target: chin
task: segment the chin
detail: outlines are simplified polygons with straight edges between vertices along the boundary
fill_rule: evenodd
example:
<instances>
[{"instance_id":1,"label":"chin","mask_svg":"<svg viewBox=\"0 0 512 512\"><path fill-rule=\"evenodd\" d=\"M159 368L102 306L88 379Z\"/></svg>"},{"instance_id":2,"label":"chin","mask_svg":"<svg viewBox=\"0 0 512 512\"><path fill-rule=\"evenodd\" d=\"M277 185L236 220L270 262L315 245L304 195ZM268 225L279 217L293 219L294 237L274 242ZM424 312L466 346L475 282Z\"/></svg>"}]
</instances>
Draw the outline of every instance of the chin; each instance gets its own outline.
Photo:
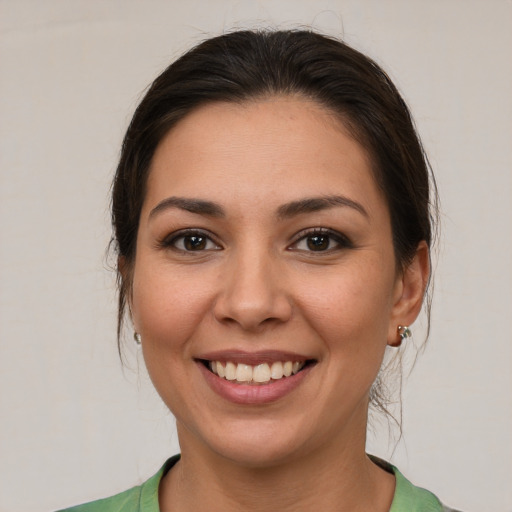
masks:
<instances>
[{"instance_id":1,"label":"chin","mask_svg":"<svg viewBox=\"0 0 512 512\"><path fill-rule=\"evenodd\" d=\"M309 430L306 425L292 427L284 422L267 420L263 421L253 421L239 421L229 426L223 425L223 428L216 431L212 429L207 435L201 437L202 445L215 454L239 466L256 469L274 467L291 462L305 455L308 451L313 449L311 436L308 435Z\"/></svg>"},{"instance_id":2,"label":"chin","mask_svg":"<svg viewBox=\"0 0 512 512\"><path fill-rule=\"evenodd\" d=\"M248 442L245 444L240 443L235 444L236 440L230 440L231 444L227 446L222 446L217 453L224 458L240 467L255 469L266 469L283 465L291 462L298 458L299 451L303 457L303 452L297 449L297 446L291 446L287 443L275 443L263 445Z\"/></svg>"}]
</instances>

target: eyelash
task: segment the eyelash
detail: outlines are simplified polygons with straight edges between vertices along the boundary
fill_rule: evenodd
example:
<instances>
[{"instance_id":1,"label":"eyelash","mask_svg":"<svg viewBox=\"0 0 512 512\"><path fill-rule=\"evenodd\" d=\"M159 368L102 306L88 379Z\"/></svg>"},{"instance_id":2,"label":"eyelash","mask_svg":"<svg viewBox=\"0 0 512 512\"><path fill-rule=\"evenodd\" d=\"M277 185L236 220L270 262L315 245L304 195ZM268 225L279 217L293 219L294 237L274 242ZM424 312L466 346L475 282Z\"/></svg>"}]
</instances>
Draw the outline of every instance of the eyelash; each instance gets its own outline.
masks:
<instances>
[{"instance_id":1,"label":"eyelash","mask_svg":"<svg viewBox=\"0 0 512 512\"><path fill-rule=\"evenodd\" d=\"M213 236L208 232L195 229L188 229L173 233L158 243L159 247L168 249L169 248L184 253L202 252L203 251L219 250L222 248L215 241ZM207 245L213 243L214 248L208 248L200 249L196 251L185 248L177 247L177 241L182 240L184 244L186 240L194 237L204 239Z\"/></svg>"},{"instance_id":2,"label":"eyelash","mask_svg":"<svg viewBox=\"0 0 512 512\"><path fill-rule=\"evenodd\" d=\"M341 233L327 228L313 228L311 229L303 230L296 235L296 239L288 250L292 250L314 253L328 253L345 248L352 248L353 244L349 238ZM328 238L328 244L331 245L331 242L336 242L336 247L328 247L322 250L316 251L310 248L308 249L302 249L297 247L300 242L306 242L314 237L324 237Z\"/></svg>"},{"instance_id":3,"label":"eyelash","mask_svg":"<svg viewBox=\"0 0 512 512\"><path fill-rule=\"evenodd\" d=\"M297 234L294 241L288 248L288 250L315 253L329 253L344 248L352 248L353 244L346 236L336 231L326 228L311 228L302 231ZM217 250L223 249L214 239L214 237L209 232L195 229L187 229L172 234L159 242L159 247L164 248L168 248L185 253L199 252ZM316 250L309 248L302 248L298 247L301 241L307 243L312 237L327 238L328 245L326 249ZM189 240L194 237L205 240L206 246L197 250L187 249L186 246L178 247L177 242L181 240L185 245L187 239ZM332 241L335 243L336 247L330 247ZM208 248L208 244L212 244L215 246Z\"/></svg>"}]
</instances>

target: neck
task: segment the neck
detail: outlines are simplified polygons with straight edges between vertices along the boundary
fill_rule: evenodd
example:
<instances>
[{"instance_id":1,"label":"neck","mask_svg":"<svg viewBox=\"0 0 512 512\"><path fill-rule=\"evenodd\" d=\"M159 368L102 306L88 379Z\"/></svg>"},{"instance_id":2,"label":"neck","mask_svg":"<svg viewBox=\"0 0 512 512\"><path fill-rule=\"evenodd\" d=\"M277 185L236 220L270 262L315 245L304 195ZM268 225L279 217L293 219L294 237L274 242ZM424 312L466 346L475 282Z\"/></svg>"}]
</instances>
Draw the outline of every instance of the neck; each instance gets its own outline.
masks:
<instances>
[{"instance_id":1,"label":"neck","mask_svg":"<svg viewBox=\"0 0 512 512\"><path fill-rule=\"evenodd\" d=\"M162 481L160 492L160 504L162 512L207 510L227 512L243 510L257 512L277 509L283 512L302 510L321 510L325 512L351 512L367 510L388 512L394 491L394 477L372 463L364 452L364 438L346 445L319 447L313 452L296 459L284 461L262 468L247 467L214 453L199 449L192 443L183 442L188 436L180 436L182 447L182 458Z\"/></svg>"}]
</instances>

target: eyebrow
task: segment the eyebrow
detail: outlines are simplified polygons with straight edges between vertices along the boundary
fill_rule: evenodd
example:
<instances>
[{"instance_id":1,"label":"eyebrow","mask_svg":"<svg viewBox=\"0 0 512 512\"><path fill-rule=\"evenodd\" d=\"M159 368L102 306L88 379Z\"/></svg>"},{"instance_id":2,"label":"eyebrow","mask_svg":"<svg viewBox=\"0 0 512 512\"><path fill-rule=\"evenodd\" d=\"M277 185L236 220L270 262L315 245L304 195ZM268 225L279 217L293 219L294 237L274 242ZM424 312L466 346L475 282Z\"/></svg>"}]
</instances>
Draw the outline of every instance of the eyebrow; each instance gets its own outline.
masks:
<instances>
[{"instance_id":1,"label":"eyebrow","mask_svg":"<svg viewBox=\"0 0 512 512\"><path fill-rule=\"evenodd\" d=\"M282 219L292 217L297 215L315 212L335 207L348 207L357 211L368 218L369 216L364 207L359 203L344 196L336 195L329 195L331 196L312 197L290 202L279 207L277 211L277 216Z\"/></svg>"},{"instance_id":2,"label":"eyebrow","mask_svg":"<svg viewBox=\"0 0 512 512\"><path fill-rule=\"evenodd\" d=\"M335 207L348 207L357 211L368 218L369 216L364 207L359 203L344 196L336 195L327 196L312 197L290 202L282 205L277 210L277 218L282 219L289 218L295 216L319 211ZM226 216L224 209L217 203L210 201L194 198L175 197L174 196L165 199L152 209L149 215L150 218L168 209L177 208L196 214L221 218Z\"/></svg>"},{"instance_id":3,"label":"eyebrow","mask_svg":"<svg viewBox=\"0 0 512 512\"><path fill-rule=\"evenodd\" d=\"M224 209L216 203L209 201L193 198L173 197L169 197L160 202L149 214L149 219L159 213L172 208L177 208L196 214L215 217L225 217Z\"/></svg>"}]
</instances>

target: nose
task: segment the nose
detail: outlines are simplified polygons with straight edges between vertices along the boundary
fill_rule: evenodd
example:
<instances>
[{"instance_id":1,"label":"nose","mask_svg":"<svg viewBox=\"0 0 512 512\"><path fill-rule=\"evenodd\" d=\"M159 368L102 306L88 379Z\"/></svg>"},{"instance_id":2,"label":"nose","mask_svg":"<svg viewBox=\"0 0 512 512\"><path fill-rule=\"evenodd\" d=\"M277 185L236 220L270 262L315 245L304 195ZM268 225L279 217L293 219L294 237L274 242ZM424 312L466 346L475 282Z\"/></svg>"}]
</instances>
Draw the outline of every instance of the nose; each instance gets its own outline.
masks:
<instances>
[{"instance_id":1,"label":"nose","mask_svg":"<svg viewBox=\"0 0 512 512\"><path fill-rule=\"evenodd\" d=\"M271 325L277 325L288 321L292 315L292 302L285 285L285 279L279 262L267 251L262 250L258 253L250 250L246 250L233 255L226 264L225 271L223 272L221 289L214 306L214 315L217 321L226 324L235 324L247 331L258 332Z\"/></svg>"}]
</instances>

